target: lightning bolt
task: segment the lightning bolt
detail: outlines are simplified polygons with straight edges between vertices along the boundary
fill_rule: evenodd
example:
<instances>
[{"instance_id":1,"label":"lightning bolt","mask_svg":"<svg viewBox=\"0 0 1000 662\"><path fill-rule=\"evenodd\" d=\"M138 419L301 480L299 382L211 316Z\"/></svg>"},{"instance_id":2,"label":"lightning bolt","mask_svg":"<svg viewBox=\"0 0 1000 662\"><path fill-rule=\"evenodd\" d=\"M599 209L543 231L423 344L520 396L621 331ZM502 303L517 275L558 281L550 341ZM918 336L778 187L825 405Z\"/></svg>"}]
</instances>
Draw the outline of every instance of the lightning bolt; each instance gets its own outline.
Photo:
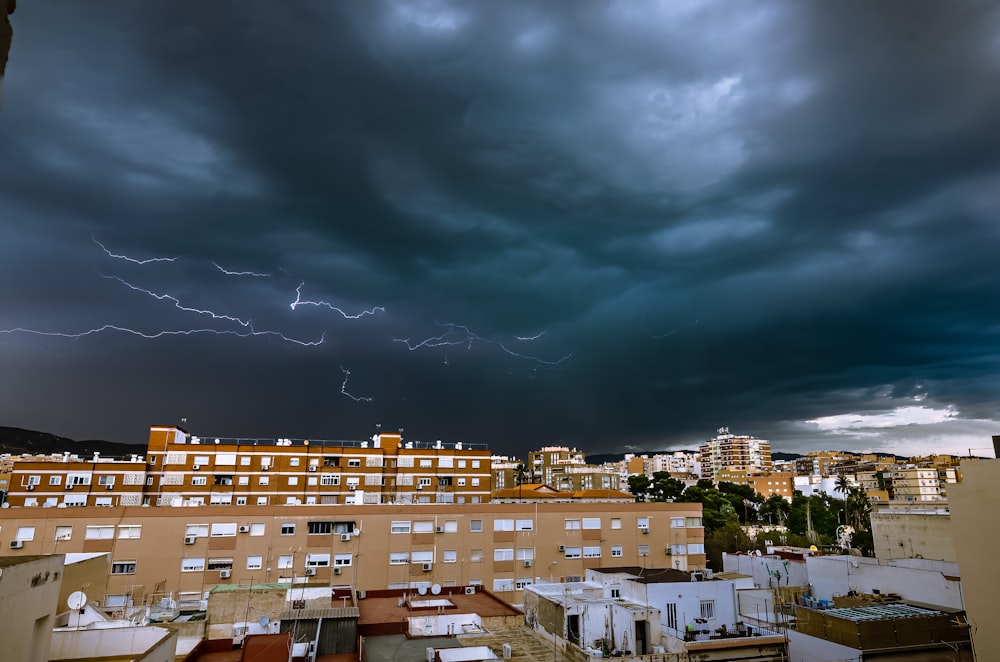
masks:
<instances>
[{"instance_id":1,"label":"lightning bolt","mask_svg":"<svg viewBox=\"0 0 1000 662\"><path fill-rule=\"evenodd\" d=\"M216 262L211 262L218 270L227 275L234 276L239 276L258 277L262 278L271 277L271 274L267 273L260 273L249 271L231 271L224 268Z\"/></svg>"},{"instance_id":2,"label":"lightning bolt","mask_svg":"<svg viewBox=\"0 0 1000 662\"><path fill-rule=\"evenodd\" d=\"M134 285L117 276L108 275L98 272L102 277L110 280L114 280L134 291L146 294L160 301L169 301L173 303L175 308L185 312L189 312L197 314L210 316L216 320L228 321L236 323L246 328L252 328L252 320L245 320L229 315L218 314L210 310L200 309L184 306L176 297L166 294L159 294L147 289L141 288Z\"/></svg>"},{"instance_id":3,"label":"lightning bolt","mask_svg":"<svg viewBox=\"0 0 1000 662\"><path fill-rule=\"evenodd\" d=\"M374 307L357 314L349 314L340 308L328 302L304 300L301 297L301 288L305 285L302 282L296 289L296 299L289 305L293 311L300 305L307 305L328 308L340 314L345 319L359 319L369 315L373 315L377 312L385 312L384 307Z\"/></svg>"},{"instance_id":4,"label":"lightning bolt","mask_svg":"<svg viewBox=\"0 0 1000 662\"><path fill-rule=\"evenodd\" d=\"M342 366L340 368L344 375L344 379L341 386L341 394L346 396L357 402L371 402L373 401L371 397L355 396L347 391L347 385L351 372Z\"/></svg>"},{"instance_id":5,"label":"lightning bolt","mask_svg":"<svg viewBox=\"0 0 1000 662\"><path fill-rule=\"evenodd\" d=\"M551 360L516 352L497 339L484 337L474 332L466 326L453 323L437 323L446 329L441 335L434 336L415 342L411 339L393 338L394 342L405 344L409 352L424 348L450 347L460 345L466 345L467 349L471 349L474 343L478 342L493 346L513 357L535 362L548 366L557 366L572 357L572 352L556 360ZM532 338L523 338L527 340Z\"/></svg>"},{"instance_id":6,"label":"lightning bolt","mask_svg":"<svg viewBox=\"0 0 1000 662\"><path fill-rule=\"evenodd\" d=\"M161 257L142 260L136 259L125 255L112 253L106 246L94 237L92 239L109 257L126 261L141 265L158 262L174 262L181 256L176 256L171 258Z\"/></svg>"},{"instance_id":7,"label":"lightning bolt","mask_svg":"<svg viewBox=\"0 0 1000 662\"><path fill-rule=\"evenodd\" d=\"M699 323L699 320L695 320L663 334L655 334L648 329L645 324L645 315L643 315L640 324L640 328L653 339L658 340L666 338L688 327L693 326Z\"/></svg>"},{"instance_id":8,"label":"lightning bolt","mask_svg":"<svg viewBox=\"0 0 1000 662\"><path fill-rule=\"evenodd\" d=\"M544 330L532 336L516 336L515 339L519 341L533 341L538 339L547 334L548 330Z\"/></svg>"},{"instance_id":9,"label":"lightning bolt","mask_svg":"<svg viewBox=\"0 0 1000 662\"><path fill-rule=\"evenodd\" d=\"M270 336L279 338L285 341L307 347L317 346L325 343L325 334L317 341L304 341L287 337L276 331L256 331L252 329L244 332L233 330L221 330L204 328L200 329L167 330L149 333L130 328L108 324L99 327L76 333L43 331L19 327L11 329L0 329L0 334L13 334L20 333L32 335L77 339L105 332L118 332L147 339L155 339L171 336L183 336L205 334L232 336L243 338L259 336Z\"/></svg>"}]
</instances>

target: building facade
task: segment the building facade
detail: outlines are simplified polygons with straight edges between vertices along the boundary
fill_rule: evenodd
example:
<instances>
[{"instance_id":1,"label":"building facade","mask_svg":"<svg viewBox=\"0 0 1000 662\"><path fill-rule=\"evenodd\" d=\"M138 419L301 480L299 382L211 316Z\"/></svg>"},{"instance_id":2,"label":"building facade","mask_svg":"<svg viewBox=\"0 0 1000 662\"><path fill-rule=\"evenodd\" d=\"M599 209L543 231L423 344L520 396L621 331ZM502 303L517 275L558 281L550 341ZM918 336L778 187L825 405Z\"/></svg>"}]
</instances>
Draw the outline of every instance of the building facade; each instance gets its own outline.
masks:
<instances>
[{"instance_id":1,"label":"building facade","mask_svg":"<svg viewBox=\"0 0 1000 662\"><path fill-rule=\"evenodd\" d=\"M219 584L303 581L370 589L481 584L511 603L519 602L523 587L540 580L557 581L582 577L586 569L610 563L640 565L668 564L684 571L706 566L700 503L599 503L467 504L263 506L249 508L237 506L22 508L0 509L0 541L4 554L12 556L77 552L105 552L111 554L111 568L104 603L139 602L144 595L172 592L183 602L200 601L206 591ZM90 595L97 600L100 589L94 586Z\"/></svg>"},{"instance_id":2,"label":"building facade","mask_svg":"<svg viewBox=\"0 0 1000 662\"><path fill-rule=\"evenodd\" d=\"M700 446L701 464L701 478L716 481L716 473L724 469L751 471L765 473L772 471L773 467L770 442L750 436L741 436L730 434L728 428L720 428L716 437L708 440Z\"/></svg>"}]
</instances>

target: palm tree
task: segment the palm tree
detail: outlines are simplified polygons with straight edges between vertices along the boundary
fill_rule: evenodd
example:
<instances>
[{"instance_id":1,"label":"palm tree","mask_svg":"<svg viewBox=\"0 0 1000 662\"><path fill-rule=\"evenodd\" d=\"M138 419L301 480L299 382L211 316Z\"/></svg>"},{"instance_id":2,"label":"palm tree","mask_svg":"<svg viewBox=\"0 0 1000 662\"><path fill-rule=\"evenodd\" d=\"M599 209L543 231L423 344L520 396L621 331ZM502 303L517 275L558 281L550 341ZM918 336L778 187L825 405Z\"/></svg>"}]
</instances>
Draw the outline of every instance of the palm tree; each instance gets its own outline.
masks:
<instances>
[{"instance_id":1,"label":"palm tree","mask_svg":"<svg viewBox=\"0 0 1000 662\"><path fill-rule=\"evenodd\" d=\"M847 496L849 492L853 487L850 481L846 475L841 474L836 480L836 484L834 490L840 492L844 495Z\"/></svg>"}]
</instances>

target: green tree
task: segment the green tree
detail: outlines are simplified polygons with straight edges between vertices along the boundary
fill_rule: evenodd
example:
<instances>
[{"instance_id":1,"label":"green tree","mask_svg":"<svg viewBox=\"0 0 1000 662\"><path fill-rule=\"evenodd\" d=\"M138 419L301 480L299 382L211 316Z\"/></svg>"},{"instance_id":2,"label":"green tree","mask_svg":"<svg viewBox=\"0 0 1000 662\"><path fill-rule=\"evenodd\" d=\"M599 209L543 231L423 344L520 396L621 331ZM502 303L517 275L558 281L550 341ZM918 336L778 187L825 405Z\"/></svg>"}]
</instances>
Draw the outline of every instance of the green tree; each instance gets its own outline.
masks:
<instances>
[{"instance_id":1,"label":"green tree","mask_svg":"<svg viewBox=\"0 0 1000 662\"><path fill-rule=\"evenodd\" d=\"M650 478L643 474L629 475L627 480L629 492L634 495L637 502L645 502L651 485Z\"/></svg>"},{"instance_id":2,"label":"green tree","mask_svg":"<svg viewBox=\"0 0 1000 662\"><path fill-rule=\"evenodd\" d=\"M722 562L722 553L734 553L740 551L746 551L754 548L754 543L736 521L733 520L710 532L706 530L705 539L705 548L708 565L713 569L721 571L723 567Z\"/></svg>"},{"instance_id":3,"label":"green tree","mask_svg":"<svg viewBox=\"0 0 1000 662\"><path fill-rule=\"evenodd\" d=\"M786 521L791 508L791 504L788 500L777 494L773 494L762 502L758 509L758 513L762 521L766 519L769 524L779 525L783 525Z\"/></svg>"},{"instance_id":4,"label":"green tree","mask_svg":"<svg viewBox=\"0 0 1000 662\"><path fill-rule=\"evenodd\" d=\"M683 492L686 486L682 481L672 478L668 472L654 472L652 479L652 483L649 489L650 500L659 502L666 501L675 501Z\"/></svg>"}]
</instances>

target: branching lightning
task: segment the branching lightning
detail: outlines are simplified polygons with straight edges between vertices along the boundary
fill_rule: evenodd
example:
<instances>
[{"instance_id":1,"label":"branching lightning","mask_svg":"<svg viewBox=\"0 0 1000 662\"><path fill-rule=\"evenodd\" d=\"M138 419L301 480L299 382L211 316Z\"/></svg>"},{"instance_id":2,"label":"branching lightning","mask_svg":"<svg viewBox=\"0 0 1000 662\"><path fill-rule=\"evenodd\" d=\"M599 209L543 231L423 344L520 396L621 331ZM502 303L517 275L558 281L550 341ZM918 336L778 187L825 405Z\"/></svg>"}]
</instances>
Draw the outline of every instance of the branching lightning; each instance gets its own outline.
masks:
<instances>
[{"instance_id":1,"label":"branching lightning","mask_svg":"<svg viewBox=\"0 0 1000 662\"><path fill-rule=\"evenodd\" d=\"M357 402L372 402L372 397L356 396L347 391L347 385L351 372L342 366L340 368L344 375L344 379L341 386L341 394L346 396Z\"/></svg>"},{"instance_id":2,"label":"branching lightning","mask_svg":"<svg viewBox=\"0 0 1000 662\"><path fill-rule=\"evenodd\" d=\"M464 325L452 323L438 324L446 329L442 334L417 341L412 339L394 338L394 342L405 344L409 351L414 351L424 348L437 348L464 345L471 350L474 343L478 342L494 346L510 356L534 362L548 366L556 366L571 358L573 354L568 354L556 360L551 360L516 352L497 339L480 336ZM520 340L534 340L545 333L532 337L516 338ZM444 362L447 362L447 354Z\"/></svg>"},{"instance_id":3,"label":"branching lightning","mask_svg":"<svg viewBox=\"0 0 1000 662\"><path fill-rule=\"evenodd\" d=\"M699 320L695 320L663 334L655 334L646 327L645 321L645 315L643 315L640 324L640 328L648 335L655 340L663 339L673 335L686 328L698 324Z\"/></svg>"},{"instance_id":4,"label":"branching lightning","mask_svg":"<svg viewBox=\"0 0 1000 662\"><path fill-rule=\"evenodd\" d=\"M547 334L549 332L546 330L544 330L532 336L516 336L515 339L519 341L533 341L538 339Z\"/></svg>"},{"instance_id":5,"label":"branching lightning","mask_svg":"<svg viewBox=\"0 0 1000 662\"><path fill-rule=\"evenodd\" d=\"M258 336L269 336L276 337L288 342L308 347L322 345L325 341L325 333L318 341L304 341L287 337L278 332L270 331L256 331L251 328L244 332L233 330L223 330L203 328L199 329L167 330L149 333L130 328L108 324L99 327L76 333L43 331L19 327L11 329L0 329L0 334L11 334L20 333L34 335L72 339L77 339L109 331L118 332L136 336L146 339L156 339L169 336L183 336L205 334L232 336L243 338Z\"/></svg>"},{"instance_id":6,"label":"branching lightning","mask_svg":"<svg viewBox=\"0 0 1000 662\"><path fill-rule=\"evenodd\" d=\"M216 262L211 262L218 270L227 275L234 276L241 276L265 278L272 276L268 273L260 273L249 271L231 271L224 268Z\"/></svg>"},{"instance_id":7,"label":"branching lightning","mask_svg":"<svg viewBox=\"0 0 1000 662\"><path fill-rule=\"evenodd\" d=\"M173 303L175 308L185 312L211 316L214 320L230 321L246 328L252 328L252 320L244 320L233 316L220 314L214 312L210 310L200 309L184 306L177 298L167 294L159 294L143 288L138 287L117 276L108 275L98 272L104 278L117 281L134 291L146 294L160 301L169 301Z\"/></svg>"},{"instance_id":8,"label":"branching lightning","mask_svg":"<svg viewBox=\"0 0 1000 662\"><path fill-rule=\"evenodd\" d=\"M123 260L141 265L158 262L174 262L181 256L177 256L169 258L164 257L152 258L142 260L133 258L122 254L115 254L105 247L106 246L94 237L92 237L93 241L110 257Z\"/></svg>"},{"instance_id":9,"label":"branching lightning","mask_svg":"<svg viewBox=\"0 0 1000 662\"><path fill-rule=\"evenodd\" d=\"M374 307L357 314L349 314L340 308L328 302L322 301L301 300L301 288L305 285L302 282L296 289L296 299L289 305L293 311L300 305L307 305L328 308L340 314L345 319L359 319L371 315L375 315L376 312L385 312L384 307Z\"/></svg>"}]
</instances>

